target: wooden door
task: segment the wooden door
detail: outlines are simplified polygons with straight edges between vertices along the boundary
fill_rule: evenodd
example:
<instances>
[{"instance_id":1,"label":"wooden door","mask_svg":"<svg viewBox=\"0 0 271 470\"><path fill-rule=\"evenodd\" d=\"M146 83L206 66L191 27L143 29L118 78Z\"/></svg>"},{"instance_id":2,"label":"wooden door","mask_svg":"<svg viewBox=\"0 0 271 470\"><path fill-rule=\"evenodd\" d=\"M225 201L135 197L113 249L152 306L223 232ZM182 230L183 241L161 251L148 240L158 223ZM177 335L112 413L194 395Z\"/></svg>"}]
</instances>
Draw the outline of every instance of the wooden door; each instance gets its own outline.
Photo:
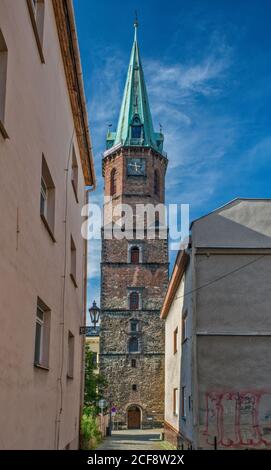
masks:
<instances>
[{"instance_id":1,"label":"wooden door","mask_svg":"<svg viewBox=\"0 0 271 470\"><path fill-rule=\"evenodd\" d=\"M135 407L133 407L128 410L128 429L140 429L140 412L139 408Z\"/></svg>"}]
</instances>

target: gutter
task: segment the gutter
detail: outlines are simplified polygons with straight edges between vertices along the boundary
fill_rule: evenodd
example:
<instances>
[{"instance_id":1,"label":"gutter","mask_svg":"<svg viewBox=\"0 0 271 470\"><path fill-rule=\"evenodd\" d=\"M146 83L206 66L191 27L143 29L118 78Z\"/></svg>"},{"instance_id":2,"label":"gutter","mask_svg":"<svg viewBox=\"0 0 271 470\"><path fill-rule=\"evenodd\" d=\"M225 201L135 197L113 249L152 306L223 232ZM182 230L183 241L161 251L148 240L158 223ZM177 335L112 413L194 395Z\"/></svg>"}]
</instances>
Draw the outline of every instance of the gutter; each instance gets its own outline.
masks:
<instances>
[{"instance_id":1,"label":"gutter","mask_svg":"<svg viewBox=\"0 0 271 470\"><path fill-rule=\"evenodd\" d=\"M182 278L186 270L190 257L186 250L182 250L184 251L179 251L176 259L171 278L168 287L164 300L160 316L161 319L166 319L168 315L170 308L175 296L177 290L180 284Z\"/></svg>"},{"instance_id":2,"label":"gutter","mask_svg":"<svg viewBox=\"0 0 271 470\"><path fill-rule=\"evenodd\" d=\"M73 47L74 51L76 66L77 75L80 94L80 99L82 106L81 110L83 115L84 124L88 150L88 158L91 171L93 183L92 184L94 190L96 187L96 178L95 174L91 138L89 130L88 122L87 107L84 89L83 80L83 76L81 63L77 32L76 29L74 9L72 0L66 0L70 23Z\"/></svg>"}]
</instances>

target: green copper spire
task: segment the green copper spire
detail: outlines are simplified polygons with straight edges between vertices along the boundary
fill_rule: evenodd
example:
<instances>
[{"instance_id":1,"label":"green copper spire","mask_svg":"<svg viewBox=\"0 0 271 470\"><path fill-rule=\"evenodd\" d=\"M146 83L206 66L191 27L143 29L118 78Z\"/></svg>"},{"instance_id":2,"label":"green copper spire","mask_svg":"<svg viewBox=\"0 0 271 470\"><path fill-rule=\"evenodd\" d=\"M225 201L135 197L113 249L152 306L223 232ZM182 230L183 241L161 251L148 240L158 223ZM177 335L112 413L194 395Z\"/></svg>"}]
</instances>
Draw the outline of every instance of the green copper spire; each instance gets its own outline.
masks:
<instances>
[{"instance_id":1,"label":"green copper spire","mask_svg":"<svg viewBox=\"0 0 271 470\"><path fill-rule=\"evenodd\" d=\"M127 76L118 124L116 132L108 131L106 141L108 149L116 145L150 147L160 152L163 150L163 134L154 132L151 114L148 99L143 70L140 58L137 37L138 22L136 17L134 24L135 31L134 35L134 39Z\"/></svg>"}]
</instances>

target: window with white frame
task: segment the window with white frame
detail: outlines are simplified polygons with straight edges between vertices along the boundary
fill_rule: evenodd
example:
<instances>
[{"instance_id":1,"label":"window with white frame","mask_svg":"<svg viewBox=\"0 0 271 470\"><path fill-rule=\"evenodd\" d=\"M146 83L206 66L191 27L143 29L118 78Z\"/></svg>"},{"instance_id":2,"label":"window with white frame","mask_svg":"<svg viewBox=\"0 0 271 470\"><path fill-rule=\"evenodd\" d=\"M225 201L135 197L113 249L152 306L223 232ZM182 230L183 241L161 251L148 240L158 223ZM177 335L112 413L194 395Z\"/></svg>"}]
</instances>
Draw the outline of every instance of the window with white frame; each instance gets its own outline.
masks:
<instances>
[{"instance_id":1,"label":"window with white frame","mask_svg":"<svg viewBox=\"0 0 271 470\"><path fill-rule=\"evenodd\" d=\"M178 388L173 388L173 413L176 417L178 414Z\"/></svg>"},{"instance_id":2,"label":"window with white frame","mask_svg":"<svg viewBox=\"0 0 271 470\"><path fill-rule=\"evenodd\" d=\"M188 337L187 324L187 313L186 311L183 315L182 320L182 342L186 341Z\"/></svg>"},{"instance_id":3,"label":"window with white frame","mask_svg":"<svg viewBox=\"0 0 271 470\"><path fill-rule=\"evenodd\" d=\"M36 313L35 343L34 360L34 365L43 367L48 369L49 365L49 353L50 331L50 311L48 307L38 298L37 302Z\"/></svg>"},{"instance_id":4,"label":"window with white frame","mask_svg":"<svg viewBox=\"0 0 271 470\"><path fill-rule=\"evenodd\" d=\"M186 418L187 411L186 410L187 405L186 404L186 388L184 385L182 388L182 401L181 405L182 417L185 418Z\"/></svg>"},{"instance_id":5,"label":"window with white frame","mask_svg":"<svg viewBox=\"0 0 271 470\"><path fill-rule=\"evenodd\" d=\"M50 235L54 239L54 235L55 213L55 188L48 166L43 154L42 157L41 182L40 189L40 214L43 221Z\"/></svg>"},{"instance_id":6,"label":"window with white frame","mask_svg":"<svg viewBox=\"0 0 271 470\"><path fill-rule=\"evenodd\" d=\"M3 35L0 29L0 130L4 138L7 138L8 136L4 127L5 115L6 94L7 76L7 66L8 52L6 43Z\"/></svg>"},{"instance_id":7,"label":"window with white frame","mask_svg":"<svg viewBox=\"0 0 271 470\"><path fill-rule=\"evenodd\" d=\"M75 339L73 334L69 331L68 334L68 358L67 373L67 377L69 378L73 378L74 376L74 341Z\"/></svg>"}]
</instances>

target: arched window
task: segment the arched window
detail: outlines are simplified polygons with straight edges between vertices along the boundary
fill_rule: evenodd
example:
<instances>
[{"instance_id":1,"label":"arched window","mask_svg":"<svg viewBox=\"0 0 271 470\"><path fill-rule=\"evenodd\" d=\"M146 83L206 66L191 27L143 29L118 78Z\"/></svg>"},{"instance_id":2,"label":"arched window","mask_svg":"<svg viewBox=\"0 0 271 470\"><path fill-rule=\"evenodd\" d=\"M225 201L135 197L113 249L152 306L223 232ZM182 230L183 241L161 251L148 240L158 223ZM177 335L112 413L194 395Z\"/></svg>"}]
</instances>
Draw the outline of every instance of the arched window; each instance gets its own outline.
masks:
<instances>
[{"instance_id":1,"label":"arched window","mask_svg":"<svg viewBox=\"0 0 271 470\"><path fill-rule=\"evenodd\" d=\"M137 264L139 263L139 259L140 251L138 247L136 246L135 246L131 248L131 263L133 264Z\"/></svg>"},{"instance_id":2,"label":"arched window","mask_svg":"<svg viewBox=\"0 0 271 470\"><path fill-rule=\"evenodd\" d=\"M154 175L154 193L155 195L159 195L160 193L160 179L159 174L157 170L155 170Z\"/></svg>"},{"instance_id":3,"label":"arched window","mask_svg":"<svg viewBox=\"0 0 271 470\"><path fill-rule=\"evenodd\" d=\"M136 291L132 292L131 291L129 298L129 307L131 310L135 310L139 309L139 296L138 292L134 292Z\"/></svg>"},{"instance_id":4,"label":"arched window","mask_svg":"<svg viewBox=\"0 0 271 470\"><path fill-rule=\"evenodd\" d=\"M128 347L129 353L131 353L138 352L139 350L139 342L137 337L131 337L129 340Z\"/></svg>"},{"instance_id":5,"label":"arched window","mask_svg":"<svg viewBox=\"0 0 271 470\"><path fill-rule=\"evenodd\" d=\"M113 169L112 169L110 177L110 195L112 196L116 194L116 181L117 173L115 168Z\"/></svg>"}]
</instances>

